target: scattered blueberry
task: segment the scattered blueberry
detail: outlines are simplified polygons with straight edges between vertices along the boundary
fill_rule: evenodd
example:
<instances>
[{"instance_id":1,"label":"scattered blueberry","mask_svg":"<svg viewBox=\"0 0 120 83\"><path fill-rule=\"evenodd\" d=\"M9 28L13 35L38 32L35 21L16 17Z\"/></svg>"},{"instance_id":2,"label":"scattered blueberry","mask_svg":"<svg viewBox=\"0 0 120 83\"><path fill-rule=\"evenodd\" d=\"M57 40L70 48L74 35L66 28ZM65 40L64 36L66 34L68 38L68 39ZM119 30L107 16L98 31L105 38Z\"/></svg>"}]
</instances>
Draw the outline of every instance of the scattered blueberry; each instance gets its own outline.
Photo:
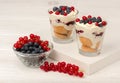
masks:
<instances>
[{"instance_id":1,"label":"scattered blueberry","mask_svg":"<svg viewBox=\"0 0 120 83\"><path fill-rule=\"evenodd\" d=\"M52 11L48 13L52 14L54 11L56 15L57 15L62 14L60 15L68 16L66 15L70 13L70 12L74 10L74 7L70 6L72 7L64 6L55 7L57 6L53 7ZM72 8L72 9L71 10L71 8ZM56 12L57 12L57 13L56 14ZM58 13L59 11L59 14Z\"/></svg>"}]
</instances>

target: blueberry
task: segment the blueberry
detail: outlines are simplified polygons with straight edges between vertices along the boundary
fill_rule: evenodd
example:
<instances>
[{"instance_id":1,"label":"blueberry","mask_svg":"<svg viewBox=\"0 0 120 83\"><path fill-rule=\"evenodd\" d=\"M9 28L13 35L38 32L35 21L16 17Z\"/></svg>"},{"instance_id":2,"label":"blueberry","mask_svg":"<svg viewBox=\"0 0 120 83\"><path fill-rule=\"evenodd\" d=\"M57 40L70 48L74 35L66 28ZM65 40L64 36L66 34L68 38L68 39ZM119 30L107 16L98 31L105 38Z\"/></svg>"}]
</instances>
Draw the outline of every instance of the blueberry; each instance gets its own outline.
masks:
<instances>
[{"instance_id":1,"label":"blueberry","mask_svg":"<svg viewBox=\"0 0 120 83\"><path fill-rule=\"evenodd\" d=\"M97 18L96 20L98 23L103 21L102 20L101 18Z\"/></svg>"},{"instance_id":2,"label":"blueberry","mask_svg":"<svg viewBox=\"0 0 120 83\"><path fill-rule=\"evenodd\" d=\"M28 50L28 46L24 46L24 50L28 51L26 50Z\"/></svg>"},{"instance_id":3,"label":"blueberry","mask_svg":"<svg viewBox=\"0 0 120 83\"><path fill-rule=\"evenodd\" d=\"M62 14L60 15L64 15L64 11L59 12Z\"/></svg>"},{"instance_id":4,"label":"blueberry","mask_svg":"<svg viewBox=\"0 0 120 83\"><path fill-rule=\"evenodd\" d=\"M24 50L20 51L23 53L26 53L26 51Z\"/></svg>"},{"instance_id":5,"label":"blueberry","mask_svg":"<svg viewBox=\"0 0 120 83\"><path fill-rule=\"evenodd\" d=\"M66 10L66 11L68 15L71 11L70 6L69 8L68 6Z\"/></svg>"},{"instance_id":6,"label":"blueberry","mask_svg":"<svg viewBox=\"0 0 120 83\"><path fill-rule=\"evenodd\" d=\"M84 24L88 23L88 20L84 20Z\"/></svg>"},{"instance_id":7,"label":"blueberry","mask_svg":"<svg viewBox=\"0 0 120 83\"><path fill-rule=\"evenodd\" d=\"M39 46L39 50L40 49L43 47Z\"/></svg>"},{"instance_id":8,"label":"blueberry","mask_svg":"<svg viewBox=\"0 0 120 83\"><path fill-rule=\"evenodd\" d=\"M21 51L21 49L17 48L16 51Z\"/></svg>"},{"instance_id":9,"label":"blueberry","mask_svg":"<svg viewBox=\"0 0 120 83\"><path fill-rule=\"evenodd\" d=\"M23 45L25 46L29 46L29 44L27 43L25 44Z\"/></svg>"},{"instance_id":10,"label":"blueberry","mask_svg":"<svg viewBox=\"0 0 120 83\"><path fill-rule=\"evenodd\" d=\"M36 54L36 51L32 51L32 54Z\"/></svg>"},{"instance_id":11,"label":"blueberry","mask_svg":"<svg viewBox=\"0 0 120 83\"><path fill-rule=\"evenodd\" d=\"M43 53L45 51L41 49L40 52L41 53Z\"/></svg>"},{"instance_id":12,"label":"blueberry","mask_svg":"<svg viewBox=\"0 0 120 83\"><path fill-rule=\"evenodd\" d=\"M84 23L84 20L80 20L80 23Z\"/></svg>"},{"instance_id":13,"label":"blueberry","mask_svg":"<svg viewBox=\"0 0 120 83\"><path fill-rule=\"evenodd\" d=\"M58 10L58 7L54 7L53 10L54 11Z\"/></svg>"},{"instance_id":14,"label":"blueberry","mask_svg":"<svg viewBox=\"0 0 120 83\"><path fill-rule=\"evenodd\" d=\"M30 51L34 50L32 46L30 46L29 49Z\"/></svg>"},{"instance_id":15,"label":"blueberry","mask_svg":"<svg viewBox=\"0 0 120 83\"><path fill-rule=\"evenodd\" d=\"M96 17L94 17L90 20L92 20L92 22L96 22Z\"/></svg>"},{"instance_id":16,"label":"blueberry","mask_svg":"<svg viewBox=\"0 0 120 83\"><path fill-rule=\"evenodd\" d=\"M92 18L88 18L88 21L92 21Z\"/></svg>"},{"instance_id":17,"label":"blueberry","mask_svg":"<svg viewBox=\"0 0 120 83\"><path fill-rule=\"evenodd\" d=\"M39 44L35 42L34 45L34 47L37 47L38 49L39 45Z\"/></svg>"},{"instance_id":18,"label":"blueberry","mask_svg":"<svg viewBox=\"0 0 120 83\"><path fill-rule=\"evenodd\" d=\"M22 52L24 49L24 45L21 49Z\"/></svg>"},{"instance_id":19,"label":"blueberry","mask_svg":"<svg viewBox=\"0 0 120 83\"><path fill-rule=\"evenodd\" d=\"M63 6L59 6L59 7L61 10Z\"/></svg>"},{"instance_id":20,"label":"blueberry","mask_svg":"<svg viewBox=\"0 0 120 83\"><path fill-rule=\"evenodd\" d=\"M28 42L29 47L30 46L33 46L34 43L32 42Z\"/></svg>"},{"instance_id":21,"label":"blueberry","mask_svg":"<svg viewBox=\"0 0 120 83\"><path fill-rule=\"evenodd\" d=\"M56 11L61 12L62 11L59 7Z\"/></svg>"},{"instance_id":22,"label":"blueberry","mask_svg":"<svg viewBox=\"0 0 120 83\"><path fill-rule=\"evenodd\" d=\"M31 52L29 49L26 53L30 54Z\"/></svg>"},{"instance_id":23,"label":"blueberry","mask_svg":"<svg viewBox=\"0 0 120 83\"><path fill-rule=\"evenodd\" d=\"M36 48L35 51L36 53L40 53L40 48Z\"/></svg>"}]
</instances>

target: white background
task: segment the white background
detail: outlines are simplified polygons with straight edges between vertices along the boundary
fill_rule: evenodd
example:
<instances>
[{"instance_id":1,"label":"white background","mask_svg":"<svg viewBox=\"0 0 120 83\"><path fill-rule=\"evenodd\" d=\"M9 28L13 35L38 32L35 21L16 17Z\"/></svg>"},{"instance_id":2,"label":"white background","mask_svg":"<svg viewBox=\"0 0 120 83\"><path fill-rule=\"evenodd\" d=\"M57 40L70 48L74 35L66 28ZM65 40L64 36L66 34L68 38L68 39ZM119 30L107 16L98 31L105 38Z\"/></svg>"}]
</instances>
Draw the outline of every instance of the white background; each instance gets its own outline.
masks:
<instances>
[{"instance_id":1,"label":"white background","mask_svg":"<svg viewBox=\"0 0 120 83\"><path fill-rule=\"evenodd\" d=\"M24 66L18 59L15 55L12 50L12 46L19 36L26 35L30 33L34 33L43 36L41 37L47 39L51 40L50 28L49 21L47 14L47 10L50 5L48 5L48 3L53 0L0 0L0 83L22 83L20 82L27 83L51 83L49 82L56 83L56 82L60 83L62 82L67 83L65 82L74 83L72 82L79 83L120 83L120 61L117 62L110 65L96 73L90 76L85 76L85 78L80 78L63 74L50 72L48 73L43 72L39 69L32 69ZM119 46L120 40L120 36L119 38L120 33L120 29L119 25L120 21L120 1L118 0L78 0L80 1L70 0L72 1L68 3L75 5L75 4L79 11L79 15L81 16L90 14L103 16L108 22L108 24L104 41L104 43L103 47L107 47L108 48L104 48L107 52L117 49L115 50L120 50L120 44Z\"/></svg>"}]
</instances>

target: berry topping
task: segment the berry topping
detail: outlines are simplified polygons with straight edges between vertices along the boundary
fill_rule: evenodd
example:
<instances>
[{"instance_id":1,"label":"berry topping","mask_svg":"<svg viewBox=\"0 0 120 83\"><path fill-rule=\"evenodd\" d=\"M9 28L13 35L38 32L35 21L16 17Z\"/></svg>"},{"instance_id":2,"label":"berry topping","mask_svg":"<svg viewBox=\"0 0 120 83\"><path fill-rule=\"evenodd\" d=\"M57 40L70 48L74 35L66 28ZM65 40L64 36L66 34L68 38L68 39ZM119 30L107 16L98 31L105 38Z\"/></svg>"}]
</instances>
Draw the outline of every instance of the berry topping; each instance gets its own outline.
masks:
<instances>
[{"instance_id":1,"label":"berry topping","mask_svg":"<svg viewBox=\"0 0 120 83\"><path fill-rule=\"evenodd\" d=\"M102 27L107 25L107 22L106 21L102 21L102 18L99 16L97 17L93 17L90 15L86 16L82 16L82 20L78 21L75 22L77 22L86 24L86 23L90 24L94 24L99 27ZM79 19L78 17L77 19Z\"/></svg>"},{"instance_id":2,"label":"berry topping","mask_svg":"<svg viewBox=\"0 0 120 83\"><path fill-rule=\"evenodd\" d=\"M71 7L65 6L60 6L58 7L53 7L53 9L49 11L49 14L55 13L57 15L62 14L60 15L66 16L70 13L76 9L72 6Z\"/></svg>"},{"instance_id":3,"label":"berry topping","mask_svg":"<svg viewBox=\"0 0 120 83\"><path fill-rule=\"evenodd\" d=\"M74 21L79 22L80 22L80 19L78 18Z\"/></svg>"},{"instance_id":4,"label":"berry topping","mask_svg":"<svg viewBox=\"0 0 120 83\"><path fill-rule=\"evenodd\" d=\"M40 66L40 69L44 70L46 72L51 71L55 71L53 72L58 71L60 73L64 73L70 75L76 76L80 77L80 78L84 76L84 73L78 70L81 69L76 65L64 62L59 62L55 64L54 63L50 63L47 61L45 62L44 63L44 64Z\"/></svg>"},{"instance_id":5,"label":"berry topping","mask_svg":"<svg viewBox=\"0 0 120 83\"><path fill-rule=\"evenodd\" d=\"M16 51L18 51L24 53L31 54L42 53L50 50L49 46L49 42L47 40L45 41L40 40L40 36L32 34L31 35L30 33L29 38L27 36L21 37L19 37L19 40L13 45Z\"/></svg>"}]
</instances>

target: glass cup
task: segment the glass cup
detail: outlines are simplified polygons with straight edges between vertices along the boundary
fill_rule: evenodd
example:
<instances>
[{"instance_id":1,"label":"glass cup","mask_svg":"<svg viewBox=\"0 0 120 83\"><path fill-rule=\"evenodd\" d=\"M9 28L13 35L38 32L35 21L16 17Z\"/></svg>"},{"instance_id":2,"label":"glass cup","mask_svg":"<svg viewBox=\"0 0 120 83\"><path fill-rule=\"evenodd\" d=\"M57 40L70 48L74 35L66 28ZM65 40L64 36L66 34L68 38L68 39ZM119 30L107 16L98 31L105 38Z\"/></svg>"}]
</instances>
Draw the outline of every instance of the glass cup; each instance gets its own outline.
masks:
<instances>
[{"instance_id":1,"label":"glass cup","mask_svg":"<svg viewBox=\"0 0 120 83\"><path fill-rule=\"evenodd\" d=\"M52 35L53 41L60 43L68 43L73 41L74 40L75 32L75 20L78 14L78 12L76 9L75 11L70 13L71 14L65 15L60 15L62 14L56 15L54 11L51 15L50 12L49 14L49 18L50 22ZM52 10L53 9L49 9L48 12L49 12Z\"/></svg>"},{"instance_id":2,"label":"glass cup","mask_svg":"<svg viewBox=\"0 0 120 83\"><path fill-rule=\"evenodd\" d=\"M78 43L78 47L79 51L80 54L88 56L95 56L99 54L100 54L101 49L103 40L106 27L107 26L103 26L102 23L103 22L99 22L98 26L97 23L98 22L91 23L93 22L89 23L91 22L87 23L83 22L84 23L80 22L76 22L75 27L76 25L76 35Z\"/></svg>"}]
</instances>

